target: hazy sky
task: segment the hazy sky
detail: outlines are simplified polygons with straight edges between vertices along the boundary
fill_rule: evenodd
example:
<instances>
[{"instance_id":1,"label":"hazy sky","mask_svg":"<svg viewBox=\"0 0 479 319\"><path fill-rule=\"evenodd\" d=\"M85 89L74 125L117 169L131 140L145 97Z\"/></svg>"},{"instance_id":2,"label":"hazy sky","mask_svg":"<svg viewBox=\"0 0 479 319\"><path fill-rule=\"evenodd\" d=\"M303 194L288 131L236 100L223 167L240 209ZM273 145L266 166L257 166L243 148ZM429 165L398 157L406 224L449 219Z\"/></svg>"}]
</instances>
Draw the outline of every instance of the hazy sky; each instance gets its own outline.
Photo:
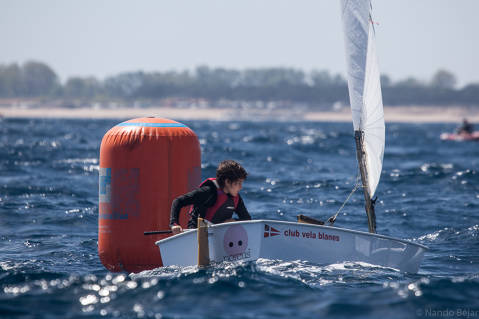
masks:
<instances>
[{"instance_id":1,"label":"hazy sky","mask_svg":"<svg viewBox=\"0 0 479 319\"><path fill-rule=\"evenodd\" d=\"M344 48L338 0L133 0L0 0L0 64L19 63L32 59L44 62L51 66L63 80L70 76L95 76L100 78L126 71L159 71L192 69L199 65L234 68L282 66L300 68L306 71L326 69L334 73L345 73ZM477 60L479 56L479 0L375 0L373 4L374 20L380 24L376 26L378 56L381 72L390 75L394 81L410 76L427 81L439 69L446 69L457 75L460 85L479 81L479 68Z\"/></svg>"}]
</instances>

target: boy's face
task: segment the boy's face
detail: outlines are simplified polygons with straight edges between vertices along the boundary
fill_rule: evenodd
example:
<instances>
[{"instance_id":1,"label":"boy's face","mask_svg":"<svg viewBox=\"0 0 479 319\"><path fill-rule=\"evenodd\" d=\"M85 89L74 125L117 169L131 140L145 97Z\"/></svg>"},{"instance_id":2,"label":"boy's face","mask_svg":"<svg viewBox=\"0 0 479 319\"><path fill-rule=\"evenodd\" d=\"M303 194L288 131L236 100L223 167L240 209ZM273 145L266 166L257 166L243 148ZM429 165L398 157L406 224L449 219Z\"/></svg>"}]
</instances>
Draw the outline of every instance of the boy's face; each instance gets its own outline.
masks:
<instances>
[{"instance_id":1,"label":"boy's face","mask_svg":"<svg viewBox=\"0 0 479 319\"><path fill-rule=\"evenodd\" d=\"M244 180L245 179L240 179L232 182L227 179L226 181L225 179L225 192L228 193L233 196L238 196L239 193L242 188L242 184Z\"/></svg>"}]
</instances>

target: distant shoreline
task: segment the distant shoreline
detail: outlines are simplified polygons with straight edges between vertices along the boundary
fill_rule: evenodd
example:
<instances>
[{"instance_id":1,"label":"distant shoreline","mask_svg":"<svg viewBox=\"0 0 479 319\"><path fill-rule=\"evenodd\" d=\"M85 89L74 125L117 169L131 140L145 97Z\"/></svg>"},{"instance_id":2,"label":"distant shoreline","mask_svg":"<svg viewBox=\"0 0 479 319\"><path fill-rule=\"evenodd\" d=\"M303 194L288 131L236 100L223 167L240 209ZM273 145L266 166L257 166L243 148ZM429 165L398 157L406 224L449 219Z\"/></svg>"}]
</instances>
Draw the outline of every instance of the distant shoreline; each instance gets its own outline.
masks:
<instances>
[{"instance_id":1,"label":"distant shoreline","mask_svg":"<svg viewBox=\"0 0 479 319\"><path fill-rule=\"evenodd\" d=\"M129 119L143 117L162 117L177 120L207 120L222 121L245 120L298 121L331 122L351 122L351 112L348 107L337 111L292 110L282 109L267 110L262 109L202 108L181 108L163 107L141 108L117 108L113 109L99 108L54 108L44 107L34 108L0 107L0 117L9 118L54 118L77 119ZM384 110L386 122L417 123L456 123L461 122L463 118L467 118L470 122L479 123L479 108L469 108L456 106L452 107L414 106L399 106L389 107L385 106Z\"/></svg>"}]
</instances>

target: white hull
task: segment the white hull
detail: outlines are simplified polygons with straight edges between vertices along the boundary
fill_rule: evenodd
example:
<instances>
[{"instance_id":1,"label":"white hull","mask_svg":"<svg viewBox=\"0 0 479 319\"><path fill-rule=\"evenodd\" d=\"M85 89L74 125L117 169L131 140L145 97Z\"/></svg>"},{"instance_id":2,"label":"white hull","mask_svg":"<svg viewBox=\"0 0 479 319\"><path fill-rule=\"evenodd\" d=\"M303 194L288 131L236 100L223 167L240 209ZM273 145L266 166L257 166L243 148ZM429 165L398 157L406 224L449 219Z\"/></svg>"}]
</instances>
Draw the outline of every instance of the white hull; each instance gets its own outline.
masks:
<instances>
[{"instance_id":1,"label":"white hull","mask_svg":"<svg viewBox=\"0 0 479 319\"><path fill-rule=\"evenodd\" d=\"M260 258L287 260L303 260L320 264L328 264L346 261L359 261L397 269L403 272L416 273L427 247L415 243L380 235L333 227L281 221L267 220L254 220L212 225L208 229L209 253L211 262L236 261L248 261ZM197 265L198 246L196 230L191 230L156 242L160 250L164 266L175 265L184 266Z\"/></svg>"}]
</instances>

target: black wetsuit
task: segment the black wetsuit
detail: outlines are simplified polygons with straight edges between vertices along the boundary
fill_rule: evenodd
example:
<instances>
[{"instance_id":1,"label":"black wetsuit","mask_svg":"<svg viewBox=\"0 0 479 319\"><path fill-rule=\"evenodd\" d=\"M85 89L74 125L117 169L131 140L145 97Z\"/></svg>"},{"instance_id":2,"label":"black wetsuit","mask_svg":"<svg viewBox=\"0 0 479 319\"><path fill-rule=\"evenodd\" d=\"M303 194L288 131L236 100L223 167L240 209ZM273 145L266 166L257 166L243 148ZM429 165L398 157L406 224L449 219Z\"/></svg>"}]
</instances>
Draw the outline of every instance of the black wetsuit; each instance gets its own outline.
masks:
<instances>
[{"instance_id":1,"label":"black wetsuit","mask_svg":"<svg viewBox=\"0 0 479 319\"><path fill-rule=\"evenodd\" d=\"M464 133L471 134L474 132L474 128L472 124L467 121L463 121L462 125L456 129L457 133L460 134Z\"/></svg>"},{"instance_id":2,"label":"black wetsuit","mask_svg":"<svg viewBox=\"0 0 479 319\"><path fill-rule=\"evenodd\" d=\"M194 190L184 195L178 197L172 202L170 217L170 226L178 224L178 219L181 208L189 205L193 205L188 224L188 228L197 228L197 221L198 217L205 218L208 208L215 206L218 198L218 189L212 180L208 180L203 183L201 187ZM238 202L235 209L234 197L226 193L227 199L217 210L210 221L215 224L220 223L232 218L233 212L235 212L239 216L238 220L251 220L251 216L248 212L240 195L238 193Z\"/></svg>"},{"instance_id":3,"label":"black wetsuit","mask_svg":"<svg viewBox=\"0 0 479 319\"><path fill-rule=\"evenodd\" d=\"M465 133L472 134L474 130L473 126L469 123L464 123L458 130L459 134L464 132Z\"/></svg>"}]
</instances>

